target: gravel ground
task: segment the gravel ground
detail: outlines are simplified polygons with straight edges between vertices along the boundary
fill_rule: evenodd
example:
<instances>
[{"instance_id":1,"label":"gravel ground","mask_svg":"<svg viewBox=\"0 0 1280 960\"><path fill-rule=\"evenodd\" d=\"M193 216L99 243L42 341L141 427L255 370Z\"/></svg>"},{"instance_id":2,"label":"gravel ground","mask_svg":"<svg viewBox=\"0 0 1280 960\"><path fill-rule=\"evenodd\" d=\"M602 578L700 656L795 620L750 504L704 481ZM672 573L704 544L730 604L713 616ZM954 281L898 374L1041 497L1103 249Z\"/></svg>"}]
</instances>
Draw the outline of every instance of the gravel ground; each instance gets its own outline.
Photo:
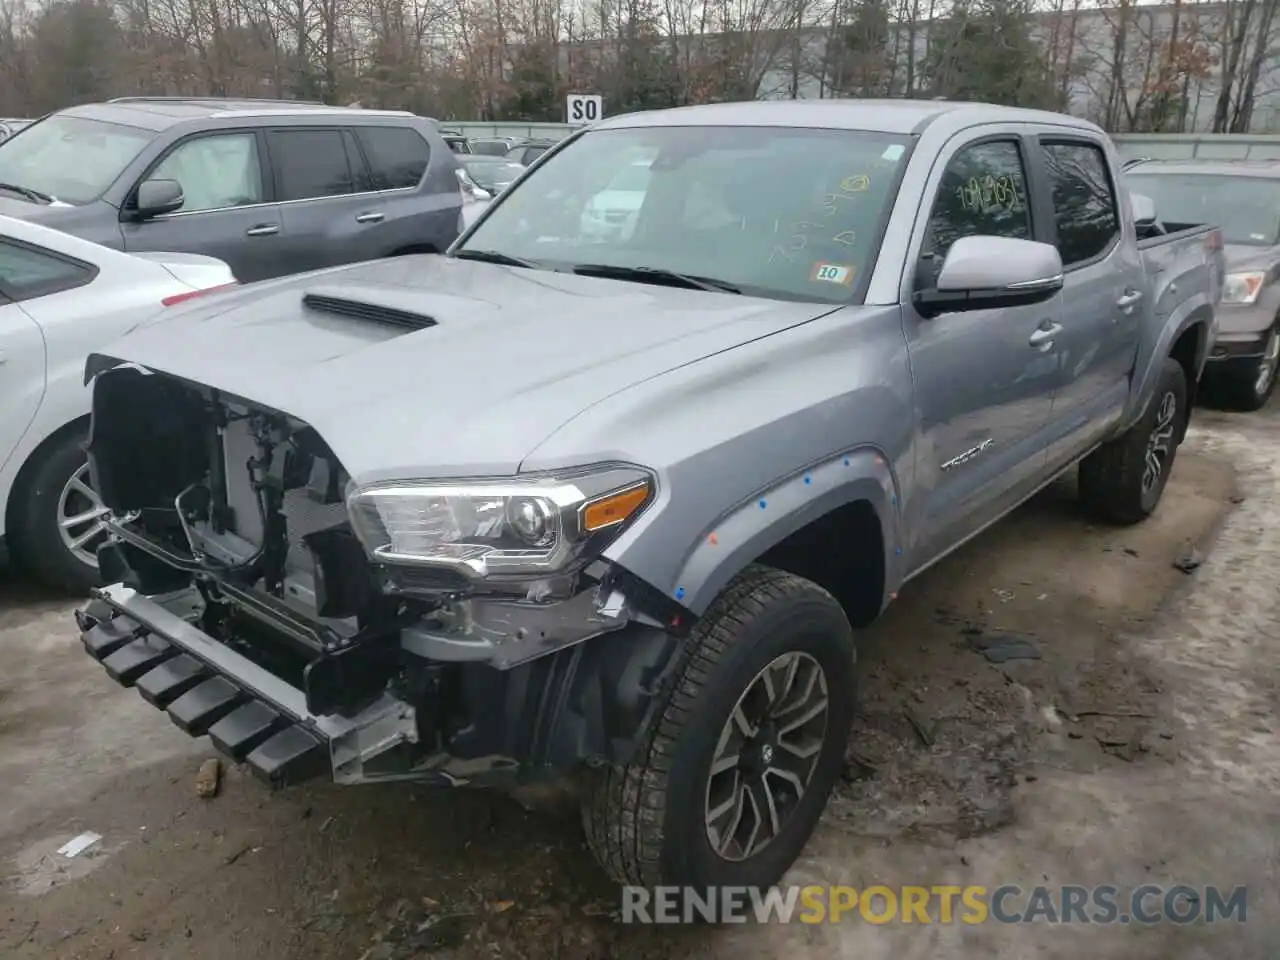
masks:
<instances>
[{"instance_id":1,"label":"gravel ground","mask_svg":"<svg viewBox=\"0 0 1280 960\"><path fill-rule=\"evenodd\" d=\"M1214 927L1048 927L1044 925L775 925L703 929L624 926L609 919L619 900L584 850L573 804L553 794L531 810L501 795L391 787L309 786L271 795L232 768L215 800L196 796L196 772L211 748L184 736L133 692L119 689L80 650L69 614L75 602L0 583L0 955L9 958L316 960L509 957L610 958L938 957L1152 958L1262 957L1280 938L1276 887L1280 769L1275 717L1280 675L1273 572L1280 560L1275 416L1204 413L1184 447L1157 517L1127 531L1092 526L1078 515L1067 479L907 587L883 621L862 637L862 700L843 783L791 880L804 883L901 884L1173 883L1249 885L1249 923ZM103 836L91 850L69 861L53 851L85 829ZM992 662L1010 644L1032 657Z\"/></svg>"}]
</instances>

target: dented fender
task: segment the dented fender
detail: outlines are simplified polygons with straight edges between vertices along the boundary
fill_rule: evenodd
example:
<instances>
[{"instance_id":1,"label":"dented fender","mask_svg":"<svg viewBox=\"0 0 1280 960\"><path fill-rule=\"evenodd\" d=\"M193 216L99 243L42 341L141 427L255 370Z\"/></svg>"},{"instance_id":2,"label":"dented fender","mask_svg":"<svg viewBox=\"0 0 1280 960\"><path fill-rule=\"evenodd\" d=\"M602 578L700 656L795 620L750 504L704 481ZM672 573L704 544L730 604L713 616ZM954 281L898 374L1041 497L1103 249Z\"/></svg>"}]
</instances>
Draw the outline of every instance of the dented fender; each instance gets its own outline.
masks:
<instances>
[{"instance_id":1,"label":"dented fender","mask_svg":"<svg viewBox=\"0 0 1280 960\"><path fill-rule=\"evenodd\" d=\"M888 460L878 449L862 446L836 454L806 468L781 477L749 499L726 511L692 540L673 583L661 585L671 597L697 615L701 615L730 580L756 558L803 527L842 506L860 500L868 501L880 519L887 585L901 581L901 531L898 482Z\"/></svg>"}]
</instances>

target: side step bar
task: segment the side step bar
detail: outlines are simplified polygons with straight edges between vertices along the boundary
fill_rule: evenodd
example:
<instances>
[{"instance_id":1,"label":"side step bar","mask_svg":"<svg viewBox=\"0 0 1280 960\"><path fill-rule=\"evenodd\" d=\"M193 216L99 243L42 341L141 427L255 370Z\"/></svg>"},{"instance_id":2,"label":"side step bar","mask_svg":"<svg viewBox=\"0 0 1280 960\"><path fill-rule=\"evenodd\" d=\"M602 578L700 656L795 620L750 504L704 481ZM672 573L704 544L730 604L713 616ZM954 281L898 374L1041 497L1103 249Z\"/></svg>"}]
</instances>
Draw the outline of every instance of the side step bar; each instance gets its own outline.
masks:
<instances>
[{"instance_id":1,"label":"side step bar","mask_svg":"<svg viewBox=\"0 0 1280 960\"><path fill-rule=\"evenodd\" d=\"M161 604L119 584L95 591L93 601L75 614L85 649L122 686L135 688L148 703L167 712L177 726L192 736L208 735L216 748L234 762L245 762L257 777L276 789L332 773L332 741L358 732L357 723L338 716L315 717L306 710L304 693L222 644Z\"/></svg>"}]
</instances>

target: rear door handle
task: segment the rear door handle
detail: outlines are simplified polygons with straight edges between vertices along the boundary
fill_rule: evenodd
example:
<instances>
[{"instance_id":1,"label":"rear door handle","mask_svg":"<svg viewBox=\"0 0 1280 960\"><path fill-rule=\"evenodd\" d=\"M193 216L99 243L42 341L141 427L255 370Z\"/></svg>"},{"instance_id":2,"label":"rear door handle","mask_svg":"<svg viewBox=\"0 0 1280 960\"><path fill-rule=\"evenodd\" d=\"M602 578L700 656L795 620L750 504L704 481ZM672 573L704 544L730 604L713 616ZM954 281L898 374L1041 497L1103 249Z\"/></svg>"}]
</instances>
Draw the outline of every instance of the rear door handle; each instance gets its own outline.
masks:
<instances>
[{"instance_id":1,"label":"rear door handle","mask_svg":"<svg viewBox=\"0 0 1280 960\"><path fill-rule=\"evenodd\" d=\"M1053 339L1063 330L1062 325L1055 322L1049 322L1047 326L1042 326L1032 333L1029 339L1030 345L1043 351L1049 349L1052 345Z\"/></svg>"},{"instance_id":2,"label":"rear door handle","mask_svg":"<svg viewBox=\"0 0 1280 960\"><path fill-rule=\"evenodd\" d=\"M380 222L385 218L385 214L381 212L367 212L359 214L355 217L356 223L375 223Z\"/></svg>"},{"instance_id":3,"label":"rear door handle","mask_svg":"<svg viewBox=\"0 0 1280 960\"><path fill-rule=\"evenodd\" d=\"M251 228L246 231L246 236L253 237L274 235L279 233L280 229L279 224L260 224Z\"/></svg>"},{"instance_id":4,"label":"rear door handle","mask_svg":"<svg viewBox=\"0 0 1280 960\"><path fill-rule=\"evenodd\" d=\"M1132 291L1122 296L1116 301L1116 305L1125 313L1129 313L1136 304L1142 300L1144 294L1140 291Z\"/></svg>"}]
</instances>

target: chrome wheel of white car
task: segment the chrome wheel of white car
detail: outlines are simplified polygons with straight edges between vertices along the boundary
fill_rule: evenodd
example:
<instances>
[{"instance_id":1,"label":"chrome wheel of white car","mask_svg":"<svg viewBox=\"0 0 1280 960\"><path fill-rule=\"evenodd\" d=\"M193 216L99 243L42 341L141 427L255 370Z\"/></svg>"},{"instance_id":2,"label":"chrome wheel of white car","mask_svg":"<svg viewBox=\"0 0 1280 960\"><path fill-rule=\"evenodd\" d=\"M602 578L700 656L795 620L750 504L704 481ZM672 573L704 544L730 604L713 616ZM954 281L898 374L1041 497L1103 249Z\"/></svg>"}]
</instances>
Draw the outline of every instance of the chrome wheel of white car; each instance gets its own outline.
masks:
<instances>
[{"instance_id":1,"label":"chrome wheel of white car","mask_svg":"<svg viewBox=\"0 0 1280 960\"><path fill-rule=\"evenodd\" d=\"M106 536L105 522L108 511L91 484L89 466L87 462L71 476L61 491L57 508L59 535L68 552L80 562L93 569L97 568L96 549Z\"/></svg>"}]
</instances>

